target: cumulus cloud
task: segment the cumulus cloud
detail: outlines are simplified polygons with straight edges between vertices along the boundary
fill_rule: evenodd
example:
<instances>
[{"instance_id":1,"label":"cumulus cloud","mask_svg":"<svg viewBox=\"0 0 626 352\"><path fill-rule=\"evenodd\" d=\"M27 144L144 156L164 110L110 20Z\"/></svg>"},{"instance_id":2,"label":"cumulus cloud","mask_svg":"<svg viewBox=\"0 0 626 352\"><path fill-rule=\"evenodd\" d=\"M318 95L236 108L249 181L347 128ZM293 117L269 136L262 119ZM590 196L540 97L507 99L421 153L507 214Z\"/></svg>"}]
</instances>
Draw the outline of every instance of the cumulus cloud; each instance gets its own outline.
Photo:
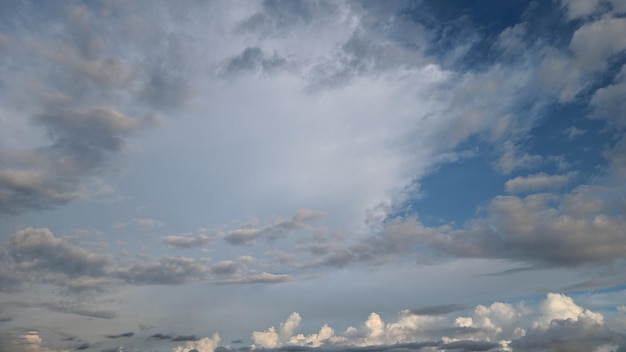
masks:
<instances>
[{"instance_id":1,"label":"cumulus cloud","mask_svg":"<svg viewBox=\"0 0 626 352\"><path fill-rule=\"evenodd\" d=\"M350 326L343 334L336 335L330 326L324 325L319 332L308 335L294 333L302 320L298 313L292 313L278 330L272 327L264 331L253 332L252 337L254 343L253 347L279 351L298 347L317 348L322 351L331 350L363 350L411 349L432 351L427 347L435 347L439 350L485 351L534 351L540 349L550 351L572 350L577 351L588 351L609 346L619 346L626 341L624 335L614 331L607 327L601 314L583 308L575 304L571 297L555 293L549 293L536 309L528 306L523 301L516 304L495 302L488 306L478 305L469 316L460 316L451 311L438 317L420 316L406 310L399 313L396 321L385 322L378 313L371 313L359 329Z\"/></svg>"},{"instance_id":2,"label":"cumulus cloud","mask_svg":"<svg viewBox=\"0 0 626 352\"><path fill-rule=\"evenodd\" d=\"M214 334L211 338L207 337L194 341L190 341L186 342L184 346L180 346L173 348L172 352L213 352L218 347L220 342L220 338L218 334Z\"/></svg>"},{"instance_id":3,"label":"cumulus cloud","mask_svg":"<svg viewBox=\"0 0 626 352\"><path fill-rule=\"evenodd\" d=\"M37 332L29 332L29 333L21 335L15 339L11 340L7 343L0 346L0 351L5 352L13 351L18 352L65 352L68 350L54 350L47 347L42 339Z\"/></svg>"},{"instance_id":4,"label":"cumulus cloud","mask_svg":"<svg viewBox=\"0 0 626 352\"><path fill-rule=\"evenodd\" d=\"M531 191L536 191L546 189L557 189L565 185L576 173L571 172L563 175L549 175L544 173L540 173L526 176L526 177L521 176L508 180L505 184L505 190L510 193L519 193Z\"/></svg>"}]
</instances>

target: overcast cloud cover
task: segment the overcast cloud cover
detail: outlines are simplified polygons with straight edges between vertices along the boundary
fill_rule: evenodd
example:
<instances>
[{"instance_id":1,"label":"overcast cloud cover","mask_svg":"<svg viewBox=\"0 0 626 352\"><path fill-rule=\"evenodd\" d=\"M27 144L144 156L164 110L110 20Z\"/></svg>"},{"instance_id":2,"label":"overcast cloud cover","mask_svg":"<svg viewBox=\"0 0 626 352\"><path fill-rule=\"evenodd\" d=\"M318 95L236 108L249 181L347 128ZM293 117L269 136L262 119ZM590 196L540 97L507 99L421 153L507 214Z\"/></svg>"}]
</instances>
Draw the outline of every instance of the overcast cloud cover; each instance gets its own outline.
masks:
<instances>
[{"instance_id":1,"label":"overcast cloud cover","mask_svg":"<svg viewBox=\"0 0 626 352\"><path fill-rule=\"evenodd\" d=\"M626 2L622 0L474 1L32 1L6 0L0 6L0 352L111 351L237 352L361 351L626 351Z\"/></svg>"}]
</instances>

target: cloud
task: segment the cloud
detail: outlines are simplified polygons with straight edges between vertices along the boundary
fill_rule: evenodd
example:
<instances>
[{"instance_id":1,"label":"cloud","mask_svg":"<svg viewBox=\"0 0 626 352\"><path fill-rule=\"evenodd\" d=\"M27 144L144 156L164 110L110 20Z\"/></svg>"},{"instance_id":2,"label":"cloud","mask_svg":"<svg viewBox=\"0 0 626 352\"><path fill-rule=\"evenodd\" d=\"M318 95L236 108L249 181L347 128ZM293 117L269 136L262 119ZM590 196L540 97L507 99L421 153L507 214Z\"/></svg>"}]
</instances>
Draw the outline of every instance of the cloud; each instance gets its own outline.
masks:
<instances>
[{"instance_id":1,"label":"cloud","mask_svg":"<svg viewBox=\"0 0 626 352\"><path fill-rule=\"evenodd\" d=\"M455 304L448 304L446 305L430 306L418 308L410 310L410 313L416 315L443 315L451 313L457 311L467 309L467 306Z\"/></svg>"},{"instance_id":2,"label":"cloud","mask_svg":"<svg viewBox=\"0 0 626 352\"><path fill-rule=\"evenodd\" d=\"M157 284L181 284L186 282L206 279L209 269L205 265L204 260L182 257L162 257L158 263L138 263L127 268L116 268L111 270L111 275L132 284L147 284L152 285Z\"/></svg>"},{"instance_id":3,"label":"cloud","mask_svg":"<svg viewBox=\"0 0 626 352\"><path fill-rule=\"evenodd\" d=\"M204 244L211 242L214 238L204 234L200 234L196 236L184 236L174 235L163 237L163 242L170 246L180 248L191 248L198 247Z\"/></svg>"},{"instance_id":4,"label":"cloud","mask_svg":"<svg viewBox=\"0 0 626 352\"><path fill-rule=\"evenodd\" d=\"M385 322L378 313L371 313L360 329L350 327L342 334L336 335L330 326L324 324L319 333L307 335L295 333L301 322L299 313L292 313L277 331L273 326L264 331L257 331L252 333L253 348L274 351L298 351L307 350L329 351L418 350L435 351L431 347L441 350L480 351L535 351L539 349L549 351L592 351L596 348L611 346L619 346L626 341L623 334L611 330L604 322L602 315L576 305L571 298L562 294L549 293L536 309L526 306L523 301L516 304L494 302L488 306L479 305L475 307L469 316L457 316L454 310L436 317L420 316L406 310L399 313L395 321Z\"/></svg>"},{"instance_id":5,"label":"cloud","mask_svg":"<svg viewBox=\"0 0 626 352\"><path fill-rule=\"evenodd\" d=\"M287 68L288 62L286 59L280 57L276 54L268 57L263 51L263 50L257 47L249 47L244 49L242 53L228 60L227 61L219 74L221 76L226 77L239 74L246 74L265 73L270 74L282 69Z\"/></svg>"},{"instance_id":6,"label":"cloud","mask_svg":"<svg viewBox=\"0 0 626 352\"><path fill-rule=\"evenodd\" d=\"M96 277L104 275L105 267L111 263L111 255L93 253L72 244L65 240L57 238L47 229L26 228L15 233L11 238L8 244L9 253L17 265L28 270L37 270L42 273L61 274L70 278L89 277Z\"/></svg>"},{"instance_id":7,"label":"cloud","mask_svg":"<svg viewBox=\"0 0 626 352\"><path fill-rule=\"evenodd\" d=\"M620 245L621 228L626 225L621 217L601 214L585 218L576 217L561 213L555 208L550 206L551 200L549 196L538 194L522 198L511 196L497 196L487 207L487 217L469 222L464 229L454 230L445 227L440 229L423 227L420 223L414 222L414 231L421 241L430 247L455 256L468 257L499 258L522 261L544 265L571 266L593 263L609 263L626 255L626 248ZM593 238L586 235L590 233L594 233Z\"/></svg>"},{"instance_id":8,"label":"cloud","mask_svg":"<svg viewBox=\"0 0 626 352\"><path fill-rule=\"evenodd\" d=\"M265 237L271 240L290 233L299 229L310 230L310 228L307 223L320 219L326 216L325 212L315 210L303 209L299 209L290 220L280 220L271 225L266 226L262 228L242 228L229 231L224 238L224 240L233 245L240 245L247 244L261 237Z\"/></svg>"},{"instance_id":9,"label":"cloud","mask_svg":"<svg viewBox=\"0 0 626 352\"><path fill-rule=\"evenodd\" d=\"M0 345L0 351L3 352L64 352L66 351L54 350L49 348L45 346L44 342L37 332L29 332L29 333L21 335L5 344Z\"/></svg>"},{"instance_id":10,"label":"cloud","mask_svg":"<svg viewBox=\"0 0 626 352\"><path fill-rule=\"evenodd\" d=\"M534 191L546 189L557 189L565 185L576 173L571 172L563 175L550 175L543 173L536 174L525 177L519 176L513 179L508 180L505 184L505 190L510 193L521 193L530 191Z\"/></svg>"},{"instance_id":11,"label":"cloud","mask_svg":"<svg viewBox=\"0 0 626 352\"><path fill-rule=\"evenodd\" d=\"M0 323L8 322L12 320L15 316L16 315L8 313L1 311L0 312Z\"/></svg>"},{"instance_id":12,"label":"cloud","mask_svg":"<svg viewBox=\"0 0 626 352\"><path fill-rule=\"evenodd\" d=\"M438 349L447 350L475 351L486 351L491 350L496 347L500 346L500 344L492 342L486 341L461 340L460 341L456 341L443 344Z\"/></svg>"},{"instance_id":13,"label":"cloud","mask_svg":"<svg viewBox=\"0 0 626 352\"><path fill-rule=\"evenodd\" d=\"M41 305L50 310L57 312L71 314L75 314L81 316L103 319L113 319L117 317L116 312L83 305L78 303L72 302L52 302Z\"/></svg>"},{"instance_id":14,"label":"cloud","mask_svg":"<svg viewBox=\"0 0 626 352\"><path fill-rule=\"evenodd\" d=\"M21 16L9 26L10 36L2 34L1 46L5 57L11 62L12 69L3 71L2 86L11 85L12 91L4 90L0 98L3 103L2 116L11 116L11 120L1 117L0 121L9 123L10 127L23 126L31 140L5 145L1 157L3 168L0 172L0 215L16 215L27 211L47 209L92 196L90 181L111 169L111 160L123 150L131 136L154 125L159 113L180 107L189 97L190 80L182 77L183 65L192 51L182 45L179 36L171 35L166 43L157 46L166 51L148 50L155 47L154 40L129 30L132 15L121 8L114 17L108 11L100 12L92 6L73 5L62 8L51 6L49 12L37 16ZM14 14L29 9L29 3L19 3L7 10ZM34 17L43 26L56 26L58 36L33 25ZM118 29L124 33L124 42L112 41ZM12 133L10 128L1 133L3 139Z\"/></svg>"},{"instance_id":15,"label":"cloud","mask_svg":"<svg viewBox=\"0 0 626 352\"><path fill-rule=\"evenodd\" d=\"M107 338L112 339L116 339L121 338L130 337L134 336L134 332L128 332L119 334L106 335Z\"/></svg>"},{"instance_id":16,"label":"cloud","mask_svg":"<svg viewBox=\"0 0 626 352\"><path fill-rule=\"evenodd\" d=\"M171 335L167 334L158 333L150 336L150 338L161 340L169 340L173 337Z\"/></svg>"},{"instance_id":17,"label":"cloud","mask_svg":"<svg viewBox=\"0 0 626 352\"><path fill-rule=\"evenodd\" d=\"M136 218L131 220L123 222L122 221L114 223L112 227L116 229L121 229L125 228L132 225L135 229L143 231L148 231L156 229L164 226L165 224L162 222L154 219L144 218Z\"/></svg>"},{"instance_id":18,"label":"cloud","mask_svg":"<svg viewBox=\"0 0 626 352\"><path fill-rule=\"evenodd\" d=\"M494 165L495 169L499 172L506 175L518 169L526 169L538 166L542 160L541 155L531 155L527 153L520 154L516 145L510 141L506 141L503 146L503 151L500 157Z\"/></svg>"},{"instance_id":19,"label":"cloud","mask_svg":"<svg viewBox=\"0 0 626 352\"><path fill-rule=\"evenodd\" d=\"M196 341L190 341L186 342L184 346L179 346L174 348L171 352L194 352L192 351L201 352L213 352L218 347L220 342L220 338L218 334L214 334L211 338L207 337L200 339Z\"/></svg>"},{"instance_id":20,"label":"cloud","mask_svg":"<svg viewBox=\"0 0 626 352\"><path fill-rule=\"evenodd\" d=\"M621 98L626 94L626 65L623 65L621 71L615 76L613 84L598 89L593 95L590 103L595 111L595 116L608 120L611 123L620 127L626 126L626 121L625 104Z\"/></svg>"}]
</instances>

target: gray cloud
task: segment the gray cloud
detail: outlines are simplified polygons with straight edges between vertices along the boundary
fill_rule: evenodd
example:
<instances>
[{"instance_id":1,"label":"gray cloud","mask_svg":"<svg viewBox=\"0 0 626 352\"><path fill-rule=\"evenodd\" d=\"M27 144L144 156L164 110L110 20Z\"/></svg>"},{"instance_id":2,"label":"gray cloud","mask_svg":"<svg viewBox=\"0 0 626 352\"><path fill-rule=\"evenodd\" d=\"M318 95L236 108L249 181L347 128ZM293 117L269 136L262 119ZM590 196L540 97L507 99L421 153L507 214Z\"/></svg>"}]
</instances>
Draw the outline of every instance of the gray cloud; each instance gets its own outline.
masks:
<instances>
[{"instance_id":1,"label":"gray cloud","mask_svg":"<svg viewBox=\"0 0 626 352\"><path fill-rule=\"evenodd\" d=\"M225 78L233 75L242 74L251 74L260 73L271 74L283 69L287 69L290 65L287 59L281 57L274 53L273 55L269 56L261 49L257 47L248 47L243 50L242 53L227 60L221 69L219 75Z\"/></svg>"},{"instance_id":2,"label":"gray cloud","mask_svg":"<svg viewBox=\"0 0 626 352\"><path fill-rule=\"evenodd\" d=\"M104 275L106 266L111 263L111 255L93 253L72 244L65 240L56 238L49 229L39 229L28 228L19 231L10 238L8 249L12 259L18 266L31 270L35 269L42 273L53 273L66 275L71 278L77 278L82 276L97 277Z\"/></svg>"},{"instance_id":3,"label":"gray cloud","mask_svg":"<svg viewBox=\"0 0 626 352\"><path fill-rule=\"evenodd\" d=\"M320 219L326 216L324 212L315 210L303 209L299 209L290 220L285 220L279 221L274 224L260 228L242 228L229 231L224 238L224 240L233 245L242 245L247 244L259 238L263 237L272 240L290 233L296 230L301 229L307 230L311 228L307 224L310 222Z\"/></svg>"},{"instance_id":4,"label":"gray cloud","mask_svg":"<svg viewBox=\"0 0 626 352\"><path fill-rule=\"evenodd\" d=\"M159 115L180 108L190 96L191 87L189 69L195 57L191 38L181 34L159 32L155 38L147 34L138 22L133 28L134 14L121 7L114 13L86 5L50 6L49 11L36 14L29 10L30 3L24 2L6 9L13 20L2 29L10 29L11 38L0 41L11 67L3 77L3 84L10 84L16 93L5 91L1 97L3 103L16 118L36 125L47 137L29 150L7 157L8 148L0 157L4 168L0 172L0 215L12 215L31 210L49 209L76 199L90 197L90 192L85 187L89 180L110 168L110 160L120 153L131 136L154 125ZM44 27L55 27L57 35L50 34ZM125 39L122 43L116 39L122 32ZM156 34L153 26L149 32Z\"/></svg>"},{"instance_id":5,"label":"gray cloud","mask_svg":"<svg viewBox=\"0 0 626 352\"><path fill-rule=\"evenodd\" d=\"M620 346L618 351L623 351L625 347L626 335L614 332L609 329L604 325L592 319L586 318L579 318L578 320L570 319L565 320L561 319L552 320L550 324L546 329L540 328L530 329L526 335L516 340L512 341L511 346L517 351L535 351L540 350L553 351L583 352L596 350L599 347L605 345L615 345Z\"/></svg>"},{"instance_id":6,"label":"gray cloud","mask_svg":"<svg viewBox=\"0 0 626 352\"><path fill-rule=\"evenodd\" d=\"M180 284L191 281L206 279L209 270L205 265L203 260L181 257L164 257L157 263L139 263L127 268L116 268L111 270L112 276L123 280L132 284Z\"/></svg>"},{"instance_id":7,"label":"gray cloud","mask_svg":"<svg viewBox=\"0 0 626 352\"><path fill-rule=\"evenodd\" d=\"M0 312L0 323L12 321L15 316L16 315L8 313L1 311Z\"/></svg>"},{"instance_id":8,"label":"gray cloud","mask_svg":"<svg viewBox=\"0 0 626 352\"><path fill-rule=\"evenodd\" d=\"M115 339L127 337L131 337L134 336L134 332L126 332L124 333L107 335L105 336L110 339Z\"/></svg>"},{"instance_id":9,"label":"gray cloud","mask_svg":"<svg viewBox=\"0 0 626 352\"><path fill-rule=\"evenodd\" d=\"M150 338L161 340L168 340L172 338L172 336L167 334L158 333L150 336Z\"/></svg>"},{"instance_id":10,"label":"gray cloud","mask_svg":"<svg viewBox=\"0 0 626 352\"><path fill-rule=\"evenodd\" d=\"M70 302L51 302L42 304L41 306L53 311L61 313L73 314L81 316L103 319L112 319L117 317L117 314L113 311L100 309L83 305L81 304Z\"/></svg>"},{"instance_id":11,"label":"gray cloud","mask_svg":"<svg viewBox=\"0 0 626 352\"><path fill-rule=\"evenodd\" d=\"M266 0L263 1L261 10L243 21L239 26L240 30L247 31L263 36L272 35L282 35L284 31L289 29L295 26L307 24L317 20L336 16L339 8L338 4L328 1L322 1L298 3L282 0Z\"/></svg>"},{"instance_id":12,"label":"gray cloud","mask_svg":"<svg viewBox=\"0 0 626 352\"><path fill-rule=\"evenodd\" d=\"M461 340L460 341L456 341L448 343L442 344L439 349L449 350L472 351L487 351L499 346L499 344L497 343L485 341Z\"/></svg>"},{"instance_id":13,"label":"gray cloud","mask_svg":"<svg viewBox=\"0 0 626 352\"><path fill-rule=\"evenodd\" d=\"M453 312L467 309L468 307L463 305L455 304L449 304L445 305L430 306L422 307L410 310L410 314L421 315L427 315L431 316L442 315L448 314Z\"/></svg>"},{"instance_id":14,"label":"gray cloud","mask_svg":"<svg viewBox=\"0 0 626 352\"><path fill-rule=\"evenodd\" d=\"M163 242L168 245L173 247L182 248L191 248L198 247L209 242L213 241L213 237L208 236L203 234L200 234L196 236L183 236L175 235L167 236L163 238Z\"/></svg>"}]
</instances>

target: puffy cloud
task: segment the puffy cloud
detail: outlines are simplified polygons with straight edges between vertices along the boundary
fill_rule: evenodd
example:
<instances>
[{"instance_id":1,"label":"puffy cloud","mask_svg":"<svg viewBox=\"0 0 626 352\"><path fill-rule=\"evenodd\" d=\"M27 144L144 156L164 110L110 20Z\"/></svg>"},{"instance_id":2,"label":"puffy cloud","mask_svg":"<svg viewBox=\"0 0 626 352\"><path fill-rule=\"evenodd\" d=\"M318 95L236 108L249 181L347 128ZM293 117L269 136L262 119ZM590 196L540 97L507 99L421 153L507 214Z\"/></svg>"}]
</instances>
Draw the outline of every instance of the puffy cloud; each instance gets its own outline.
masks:
<instances>
[{"instance_id":1,"label":"puffy cloud","mask_svg":"<svg viewBox=\"0 0 626 352\"><path fill-rule=\"evenodd\" d=\"M623 233L620 229L626 226L623 217L600 214L589 217L575 217L561 213L549 205L554 199L550 196L538 194L522 198L511 196L497 196L487 207L487 217L469 222L464 229L454 230L447 228L434 229L422 227L419 223L414 223L415 232L420 239L433 248L458 256L487 257L517 260L546 265L574 266L589 263L611 262L626 255L626 247L621 245ZM595 236L588 236L591 232Z\"/></svg>"},{"instance_id":2,"label":"puffy cloud","mask_svg":"<svg viewBox=\"0 0 626 352\"><path fill-rule=\"evenodd\" d=\"M68 349L49 348L44 340L37 331L28 331L30 332L18 336L7 341L3 341L3 337L0 337L0 352L69 352Z\"/></svg>"},{"instance_id":3,"label":"puffy cloud","mask_svg":"<svg viewBox=\"0 0 626 352\"><path fill-rule=\"evenodd\" d=\"M172 235L163 237L163 242L168 245L173 247L182 248L190 248L199 247L205 244L209 243L214 240L214 236L204 233L207 231L200 230L197 235Z\"/></svg>"},{"instance_id":4,"label":"puffy cloud","mask_svg":"<svg viewBox=\"0 0 626 352\"><path fill-rule=\"evenodd\" d=\"M615 78L613 84L601 88L596 91L592 97L591 104L595 110L596 116L607 120L621 127L626 126L626 106L622 98L626 92L626 65L624 65L621 70Z\"/></svg>"},{"instance_id":5,"label":"puffy cloud","mask_svg":"<svg viewBox=\"0 0 626 352\"><path fill-rule=\"evenodd\" d=\"M573 35L570 44L570 48L576 56L577 64L585 69L592 70L597 70L602 68L606 64L606 60L613 55L617 54L626 49L626 39L621 35L626 29L626 18L604 18L597 21L581 26Z\"/></svg>"},{"instance_id":6,"label":"puffy cloud","mask_svg":"<svg viewBox=\"0 0 626 352\"><path fill-rule=\"evenodd\" d=\"M300 316L296 311L288 316L285 322L281 323L278 332L276 330L273 326L266 330L260 332L256 331L252 333L252 339L255 345L258 345L259 347L272 348L278 347L279 345L290 341L293 335L295 329L299 326L301 320Z\"/></svg>"},{"instance_id":7,"label":"puffy cloud","mask_svg":"<svg viewBox=\"0 0 626 352\"><path fill-rule=\"evenodd\" d=\"M220 342L220 338L218 334L215 334L211 337L205 337L195 341L187 341L184 346L180 346L173 348L172 352L213 352L218 347Z\"/></svg>"},{"instance_id":8,"label":"puffy cloud","mask_svg":"<svg viewBox=\"0 0 626 352\"><path fill-rule=\"evenodd\" d=\"M563 351L567 350L580 351L591 351L597 348L601 351L611 346L620 347L626 340L624 335L613 331L605 325L602 315L583 308L575 304L571 298L562 294L549 293L536 309L521 302L515 304L495 302L488 306L479 305L471 312L471 316L457 316L453 311L438 317L421 316L414 314L407 310L400 312L396 321L385 322L378 313L371 313L363 324L361 331L351 327L342 335L335 335L334 329L327 325L322 326L319 332L309 335L299 334L291 336L301 320L299 314L292 313L277 332L274 326L264 331L252 333L254 347L277 351L284 350L298 350L297 346L304 348L317 348L321 351L366 350L400 350L404 348L429 351L435 346L439 350L485 351Z\"/></svg>"},{"instance_id":9,"label":"puffy cloud","mask_svg":"<svg viewBox=\"0 0 626 352\"><path fill-rule=\"evenodd\" d=\"M518 193L548 189L556 189L565 185L576 173L571 172L563 175L550 175L543 173L536 174L525 177L519 176L509 180L505 184L505 188L508 193Z\"/></svg>"}]
</instances>

